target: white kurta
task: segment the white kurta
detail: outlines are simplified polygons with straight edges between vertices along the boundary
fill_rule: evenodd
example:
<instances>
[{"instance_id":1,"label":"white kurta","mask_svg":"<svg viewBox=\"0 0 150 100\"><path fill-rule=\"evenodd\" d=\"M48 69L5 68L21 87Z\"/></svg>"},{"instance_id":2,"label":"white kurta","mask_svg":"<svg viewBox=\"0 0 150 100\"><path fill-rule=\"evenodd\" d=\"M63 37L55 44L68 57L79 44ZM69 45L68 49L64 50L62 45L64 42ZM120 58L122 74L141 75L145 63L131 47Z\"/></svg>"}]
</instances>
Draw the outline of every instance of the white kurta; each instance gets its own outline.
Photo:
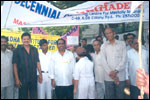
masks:
<instances>
[{"instance_id":1,"label":"white kurta","mask_svg":"<svg viewBox=\"0 0 150 100\"><path fill-rule=\"evenodd\" d=\"M42 73L43 81L41 84L38 82L38 99L51 99L52 98L51 94L52 86L51 85L50 72L51 68L50 70L51 62L52 53L48 51L46 54L46 56L42 51L39 53L39 57L41 66L41 70L46 73Z\"/></svg>"},{"instance_id":2,"label":"white kurta","mask_svg":"<svg viewBox=\"0 0 150 100\"><path fill-rule=\"evenodd\" d=\"M93 70L94 65L93 62L92 62L86 57L82 58L76 63L76 64L74 72L74 78L75 80L79 80L78 87L77 98L80 99L94 99L95 97L95 83L94 79Z\"/></svg>"},{"instance_id":3,"label":"white kurta","mask_svg":"<svg viewBox=\"0 0 150 100\"><path fill-rule=\"evenodd\" d=\"M104 99L105 88L104 81L104 69L102 65L102 61L101 52L97 53L99 54L95 53L92 57L93 57L94 65L94 72L95 78L96 92L96 96L97 94L96 99Z\"/></svg>"},{"instance_id":4,"label":"white kurta","mask_svg":"<svg viewBox=\"0 0 150 100\"><path fill-rule=\"evenodd\" d=\"M127 73L126 77L127 81L129 79L131 81L131 85L136 86L136 72L137 74L136 70L139 68L140 68L139 60L139 56L137 51L134 50L136 49L130 49L127 53L127 61L126 68L128 69L126 69L128 73ZM142 50L142 67L148 74L148 59L147 61L148 58L147 51L143 49Z\"/></svg>"}]
</instances>

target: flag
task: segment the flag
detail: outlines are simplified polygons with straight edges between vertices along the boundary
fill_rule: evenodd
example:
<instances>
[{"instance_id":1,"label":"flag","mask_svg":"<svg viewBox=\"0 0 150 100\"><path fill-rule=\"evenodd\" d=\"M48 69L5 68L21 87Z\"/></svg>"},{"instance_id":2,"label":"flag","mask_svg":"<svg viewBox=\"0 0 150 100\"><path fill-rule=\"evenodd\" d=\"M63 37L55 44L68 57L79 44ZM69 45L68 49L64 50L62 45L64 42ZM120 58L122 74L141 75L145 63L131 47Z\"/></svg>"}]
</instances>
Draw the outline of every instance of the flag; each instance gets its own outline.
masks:
<instances>
[{"instance_id":1,"label":"flag","mask_svg":"<svg viewBox=\"0 0 150 100\"><path fill-rule=\"evenodd\" d=\"M132 1L131 4L131 10L130 14L132 14L138 6L142 4L144 1Z\"/></svg>"},{"instance_id":2,"label":"flag","mask_svg":"<svg viewBox=\"0 0 150 100\"><path fill-rule=\"evenodd\" d=\"M39 34L48 35L48 33L47 33L40 27L33 27L32 29L32 33L35 34Z\"/></svg>"},{"instance_id":3,"label":"flag","mask_svg":"<svg viewBox=\"0 0 150 100\"><path fill-rule=\"evenodd\" d=\"M79 44L79 25L75 25L77 26L73 26L70 31L65 34L66 35L64 35L60 37L66 41L67 49L68 49L72 48L72 45L80 45ZM76 41L70 41L70 39L74 39ZM71 45L69 44L73 44Z\"/></svg>"}]
</instances>

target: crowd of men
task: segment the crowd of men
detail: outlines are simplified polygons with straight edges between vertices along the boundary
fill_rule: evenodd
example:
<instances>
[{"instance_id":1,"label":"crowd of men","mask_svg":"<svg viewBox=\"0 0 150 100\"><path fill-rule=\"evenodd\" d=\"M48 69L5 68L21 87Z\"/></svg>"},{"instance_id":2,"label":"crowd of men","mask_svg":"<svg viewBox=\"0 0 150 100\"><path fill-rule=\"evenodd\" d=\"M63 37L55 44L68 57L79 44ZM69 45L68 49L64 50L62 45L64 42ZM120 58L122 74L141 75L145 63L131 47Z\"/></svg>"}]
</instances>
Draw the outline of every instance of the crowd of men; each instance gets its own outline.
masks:
<instances>
[{"instance_id":1,"label":"crowd of men","mask_svg":"<svg viewBox=\"0 0 150 100\"><path fill-rule=\"evenodd\" d=\"M39 44L42 50L40 53L37 49L31 45L30 46L31 36L29 33L23 33L21 37L23 45L19 45L15 50L10 46L8 51L8 38L4 36L1 36L1 99L52 99L55 93L57 99L113 99L124 99L126 98L124 90L125 88L129 88L131 93L130 94L130 99L137 99L140 94L140 86L138 86L143 84L143 86L148 88L144 88L144 92L149 89L149 36L148 36L148 41L142 48L142 67L148 77L146 80L148 80L146 85L140 79L136 84L137 77L141 77L141 75L136 77L137 71L140 65L138 51L139 53L137 36L133 34L128 34L124 36L124 41L120 41L112 28L106 28L105 33L107 40L106 42L103 42L103 37L99 36L94 40L92 45L87 44L87 40L82 38L81 46L74 46L72 51L66 50L66 41L60 38L57 42L58 51L53 53L48 50L48 44L47 40L43 39L40 40ZM150 92L146 92L144 97L148 98ZM138 71L139 75L141 71Z\"/></svg>"}]
</instances>

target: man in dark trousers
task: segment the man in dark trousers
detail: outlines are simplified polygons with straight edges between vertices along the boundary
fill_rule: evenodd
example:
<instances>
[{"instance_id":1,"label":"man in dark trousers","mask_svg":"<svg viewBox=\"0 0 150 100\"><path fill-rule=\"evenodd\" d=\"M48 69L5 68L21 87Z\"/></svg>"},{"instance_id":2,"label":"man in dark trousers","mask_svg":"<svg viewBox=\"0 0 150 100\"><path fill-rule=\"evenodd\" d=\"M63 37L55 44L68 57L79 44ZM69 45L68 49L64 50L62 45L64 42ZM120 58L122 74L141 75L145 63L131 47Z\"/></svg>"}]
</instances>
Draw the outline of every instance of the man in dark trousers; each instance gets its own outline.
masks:
<instances>
[{"instance_id":1,"label":"man in dark trousers","mask_svg":"<svg viewBox=\"0 0 150 100\"><path fill-rule=\"evenodd\" d=\"M57 42L58 51L55 52L52 56L52 61L53 63L51 72L52 86L55 87L56 97L58 99L73 99L73 74L75 63L75 59L72 52L71 52L67 50L66 49L66 44L64 39L59 39Z\"/></svg>"},{"instance_id":2,"label":"man in dark trousers","mask_svg":"<svg viewBox=\"0 0 150 100\"><path fill-rule=\"evenodd\" d=\"M40 65L38 52L36 48L31 45L30 46L31 36L29 33L23 33L21 37L23 45L20 45L14 50L13 59L14 73L17 87L19 88L19 99L36 99L37 97L37 68L39 73L38 79L41 84L42 82L42 78L41 69Z\"/></svg>"}]
</instances>

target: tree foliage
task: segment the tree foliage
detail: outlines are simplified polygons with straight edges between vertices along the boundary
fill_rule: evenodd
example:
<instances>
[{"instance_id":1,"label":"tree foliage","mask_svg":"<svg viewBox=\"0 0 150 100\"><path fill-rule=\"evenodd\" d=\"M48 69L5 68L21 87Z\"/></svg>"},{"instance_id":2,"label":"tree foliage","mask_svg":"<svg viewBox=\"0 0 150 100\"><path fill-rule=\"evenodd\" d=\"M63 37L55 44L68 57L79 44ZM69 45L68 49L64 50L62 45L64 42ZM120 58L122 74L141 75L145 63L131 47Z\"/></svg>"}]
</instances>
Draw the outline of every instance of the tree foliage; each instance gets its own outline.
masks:
<instances>
[{"instance_id":1,"label":"tree foliage","mask_svg":"<svg viewBox=\"0 0 150 100\"><path fill-rule=\"evenodd\" d=\"M119 34L133 31L137 31L138 30L139 22L131 22L129 23L122 23L114 24L110 24L108 25L112 28L114 28L115 32Z\"/></svg>"},{"instance_id":2,"label":"tree foliage","mask_svg":"<svg viewBox=\"0 0 150 100\"><path fill-rule=\"evenodd\" d=\"M66 9L70 7L72 7L85 2L87 1L55 1L57 2L51 1L46 1L52 4L60 9Z\"/></svg>"},{"instance_id":3,"label":"tree foliage","mask_svg":"<svg viewBox=\"0 0 150 100\"><path fill-rule=\"evenodd\" d=\"M50 35L58 35L62 36L68 32L70 31L73 26L63 26L59 27L42 27L44 31L48 33ZM80 33L86 29L87 28L89 27L86 25L80 25L79 29L79 33ZM81 33L80 36L82 36Z\"/></svg>"},{"instance_id":4,"label":"tree foliage","mask_svg":"<svg viewBox=\"0 0 150 100\"><path fill-rule=\"evenodd\" d=\"M23 32L27 32L31 33L32 32L32 28L18 28L19 31Z\"/></svg>"},{"instance_id":5,"label":"tree foliage","mask_svg":"<svg viewBox=\"0 0 150 100\"><path fill-rule=\"evenodd\" d=\"M4 3L4 1L1 1L1 7Z\"/></svg>"}]
</instances>

